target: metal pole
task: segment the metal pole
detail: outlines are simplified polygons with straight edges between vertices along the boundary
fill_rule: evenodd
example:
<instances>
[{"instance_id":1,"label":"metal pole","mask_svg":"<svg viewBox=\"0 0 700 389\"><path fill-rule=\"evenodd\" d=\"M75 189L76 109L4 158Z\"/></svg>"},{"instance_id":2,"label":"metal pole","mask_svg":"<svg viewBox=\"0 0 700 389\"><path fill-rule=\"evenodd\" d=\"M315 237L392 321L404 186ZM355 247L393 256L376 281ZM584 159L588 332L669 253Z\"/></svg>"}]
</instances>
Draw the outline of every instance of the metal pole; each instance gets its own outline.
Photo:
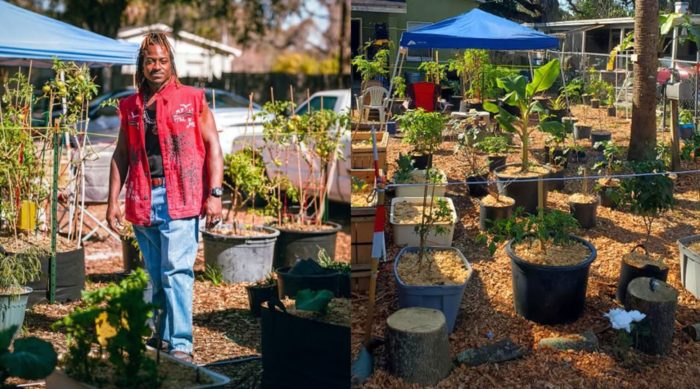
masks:
<instances>
[{"instance_id":1,"label":"metal pole","mask_svg":"<svg viewBox=\"0 0 700 389\"><path fill-rule=\"evenodd\" d=\"M56 255L57 221L58 182L60 154L60 140L61 138L58 132L55 132L53 138L54 143L53 148L54 157L53 160L53 179L51 203L52 220L51 237L51 254L49 266L49 301L51 304L55 303L56 273Z\"/></svg>"}]
</instances>

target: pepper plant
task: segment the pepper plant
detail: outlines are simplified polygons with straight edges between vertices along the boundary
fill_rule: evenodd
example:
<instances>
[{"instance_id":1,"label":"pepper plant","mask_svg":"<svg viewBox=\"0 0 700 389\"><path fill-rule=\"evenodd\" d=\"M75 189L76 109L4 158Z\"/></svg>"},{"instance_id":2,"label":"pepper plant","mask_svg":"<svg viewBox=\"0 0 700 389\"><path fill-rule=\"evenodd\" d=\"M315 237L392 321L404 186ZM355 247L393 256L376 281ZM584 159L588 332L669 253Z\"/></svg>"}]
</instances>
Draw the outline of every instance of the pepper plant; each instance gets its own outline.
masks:
<instances>
[{"instance_id":1,"label":"pepper plant","mask_svg":"<svg viewBox=\"0 0 700 389\"><path fill-rule=\"evenodd\" d=\"M484 107L488 112L497 113L495 118L506 131L514 133L521 139L521 171L527 171L530 165L529 158L530 136L533 130L529 125L530 117L533 113L546 113L545 107L538 101L533 99L537 94L547 91L558 78L560 70L558 59L554 59L535 70L533 79L529 84L523 75L512 75L498 80L498 87L506 92L503 103L509 106L517 108L520 112L519 116L515 116L504 109L488 101L484 102ZM544 130L554 127L563 126L559 121L545 121L540 123L539 127Z\"/></svg>"}]
</instances>

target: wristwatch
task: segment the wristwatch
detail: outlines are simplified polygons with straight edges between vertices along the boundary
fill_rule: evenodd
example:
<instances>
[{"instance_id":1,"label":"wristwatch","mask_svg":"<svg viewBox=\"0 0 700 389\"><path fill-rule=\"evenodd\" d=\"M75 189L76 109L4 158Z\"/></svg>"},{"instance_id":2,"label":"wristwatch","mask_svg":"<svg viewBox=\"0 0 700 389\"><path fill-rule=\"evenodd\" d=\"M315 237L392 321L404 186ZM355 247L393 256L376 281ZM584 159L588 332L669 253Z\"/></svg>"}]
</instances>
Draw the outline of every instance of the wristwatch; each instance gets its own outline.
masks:
<instances>
[{"instance_id":1,"label":"wristwatch","mask_svg":"<svg viewBox=\"0 0 700 389\"><path fill-rule=\"evenodd\" d=\"M211 189L210 194L212 196L218 198L222 197L223 193L223 188L221 187L215 187Z\"/></svg>"}]
</instances>

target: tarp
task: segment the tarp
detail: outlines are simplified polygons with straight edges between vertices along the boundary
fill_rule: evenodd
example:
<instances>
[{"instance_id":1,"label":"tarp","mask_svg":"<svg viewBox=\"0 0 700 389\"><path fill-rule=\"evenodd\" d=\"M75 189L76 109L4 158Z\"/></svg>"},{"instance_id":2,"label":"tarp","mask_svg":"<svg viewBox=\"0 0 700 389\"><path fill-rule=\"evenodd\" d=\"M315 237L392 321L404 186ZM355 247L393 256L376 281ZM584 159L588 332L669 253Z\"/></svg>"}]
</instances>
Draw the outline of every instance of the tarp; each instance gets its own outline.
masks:
<instances>
[{"instance_id":1,"label":"tarp","mask_svg":"<svg viewBox=\"0 0 700 389\"><path fill-rule=\"evenodd\" d=\"M71 25L30 11L0 0L0 64L8 65L17 64L30 59L37 60L50 64L54 57L66 61L74 61L93 65L116 64L135 64L138 50L138 44L119 41Z\"/></svg>"},{"instance_id":2,"label":"tarp","mask_svg":"<svg viewBox=\"0 0 700 389\"><path fill-rule=\"evenodd\" d=\"M459 49L466 48L496 50L529 50L558 48L558 39L522 25L477 9L473 9L469 12L403 33L400 43L400 47L413 48L442 48Z\"/></svg>"}]
</instances>

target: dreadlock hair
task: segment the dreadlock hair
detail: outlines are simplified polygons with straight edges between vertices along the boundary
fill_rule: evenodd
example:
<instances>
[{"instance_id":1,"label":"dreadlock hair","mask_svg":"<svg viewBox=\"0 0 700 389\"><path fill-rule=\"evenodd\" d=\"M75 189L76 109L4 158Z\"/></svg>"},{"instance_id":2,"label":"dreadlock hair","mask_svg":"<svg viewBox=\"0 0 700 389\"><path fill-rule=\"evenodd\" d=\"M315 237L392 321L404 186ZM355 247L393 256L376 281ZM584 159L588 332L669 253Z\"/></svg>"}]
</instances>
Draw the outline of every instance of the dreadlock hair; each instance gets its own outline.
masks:
<instances>
[{"instance_id":1,"label":"dreadlock hair","mask_svg":"<svg viewBox=\"0 0 700 389\"><path fill-rule=\"evenodd\" d=\"M151 45L156 45L166 49L169 55L171 70L173 81L179 85L179 81L176 70L174 56L174 52L169 42L165 33L159 32L150 32L145 35L140 47L139 51L135 76L136 86L141 93L148 88L147 80L143 71L147 49Z\"/></svg>"}]
</instances>

